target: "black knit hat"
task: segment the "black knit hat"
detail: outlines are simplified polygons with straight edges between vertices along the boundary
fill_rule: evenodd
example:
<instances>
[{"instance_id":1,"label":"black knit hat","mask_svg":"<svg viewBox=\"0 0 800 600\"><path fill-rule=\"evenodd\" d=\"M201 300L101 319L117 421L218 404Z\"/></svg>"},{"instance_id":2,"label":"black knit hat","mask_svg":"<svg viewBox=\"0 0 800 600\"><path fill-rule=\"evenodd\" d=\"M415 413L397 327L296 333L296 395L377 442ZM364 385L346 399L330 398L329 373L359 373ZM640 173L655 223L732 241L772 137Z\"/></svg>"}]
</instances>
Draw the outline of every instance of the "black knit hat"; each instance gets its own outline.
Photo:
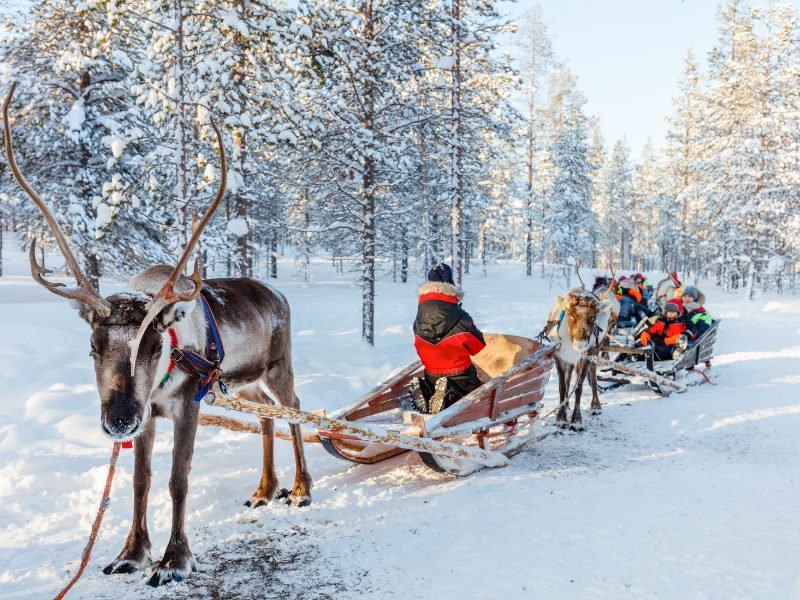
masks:
<instances>
[{"instance_id":1,"label":"black knit hat","mask_svg":"<svg viewBox=\"0 0 800 600\"><path fill-rule=\"evenodd\" d=\"M452 274L452 270L450 266L444 263L439 263L430 270L427 277L428 281L435 282L442 282L454 285L454 282Z\"/></svg>"}]
</instances>

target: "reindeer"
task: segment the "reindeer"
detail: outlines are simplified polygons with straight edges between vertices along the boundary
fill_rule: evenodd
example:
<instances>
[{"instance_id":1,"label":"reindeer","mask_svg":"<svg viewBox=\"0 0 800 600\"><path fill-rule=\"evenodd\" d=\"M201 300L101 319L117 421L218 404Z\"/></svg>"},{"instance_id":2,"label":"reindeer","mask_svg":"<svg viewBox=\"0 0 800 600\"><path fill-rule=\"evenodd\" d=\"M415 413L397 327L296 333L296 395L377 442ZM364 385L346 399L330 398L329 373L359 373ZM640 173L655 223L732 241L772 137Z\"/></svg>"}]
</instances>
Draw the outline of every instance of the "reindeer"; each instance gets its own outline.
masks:
<instances>
[{"instance_id":1,"label":"reindeer","mask_svg":"<svg viewBox=\"0 0 800 600\"><path fill-rule=\"evenodd\" d=\"M584 355L597 353L605 340L609 329L619 313L619 304L615 297L610 293L613 286L613 277L612 285L605 287L600 296L588 291L583 287L570 289L564 296L557 296L549 314L545 330L550 330L549 337L558 339L560 346L555 355L555 359L559 382L559 406L556 417L556 424L563 428L567 427L567 417L568 401L571 394L570 387L573 372L577 369L577 381L574 389L575 403L569 426L574 431L583 431L582 417L580 408L583 384L588 372L592 391L591 412L595 415L601 413L601 405L598 394L596 365L585 359ZM595 288L599 291L604 288Z\"/></svg>"},{"instance_id":2,"label":"reindeer","mask_svg":"<svg viewBox=\"0 0 800 600\"><path fill-rule=\"evenodd\" d=\"M80 316L91 326L90 353L93 359L100 402L100 426L114 442L134 440L134 500L132 526L120 554L104 569L104 573L130 573L151 567L151 545L147 523L147 504L151 478L151 460L158 416L172 418L174 431L173 456L169 487L173 505L171 534L162 559L155 564L147 584L154 586L183 579L198 568L184 530L186 500L199 411L198 387L217 382L222 373L218 359L202 381L180 369L170 369L174 357L180 367L185 352L222 351L210 342L213 331L205 310L210 308L218 336L225 346L225 381L231 390L252 401L273 402L266 390L270 390L282 405L298 409L291 358L290 310L286 299L275 289L249 278L201 280L196 259L191 278L181 274L199 236L224 197L227 169L222 135L212 119L221 161L221 183L214 199L174 268L162 264L149 268L130 281L130 291L103 298L84 276L51 212L21 174L13 155L8 109L15 87L13 83L3 105L4 136L8 163L18 183L41 210L78 285L70 288L43 278L48 272L35 261L35 242L31 244L29 255L33 279L50 291L78 304ZM261 480L246 505L259 508L278 496L279 487L273 460L273 420L261 419L263 455ZM291 424L296 470L293 490L280 492L291 506L310 505L311 479L307 469L299 424Z\"/></svg>"}]
</instances>

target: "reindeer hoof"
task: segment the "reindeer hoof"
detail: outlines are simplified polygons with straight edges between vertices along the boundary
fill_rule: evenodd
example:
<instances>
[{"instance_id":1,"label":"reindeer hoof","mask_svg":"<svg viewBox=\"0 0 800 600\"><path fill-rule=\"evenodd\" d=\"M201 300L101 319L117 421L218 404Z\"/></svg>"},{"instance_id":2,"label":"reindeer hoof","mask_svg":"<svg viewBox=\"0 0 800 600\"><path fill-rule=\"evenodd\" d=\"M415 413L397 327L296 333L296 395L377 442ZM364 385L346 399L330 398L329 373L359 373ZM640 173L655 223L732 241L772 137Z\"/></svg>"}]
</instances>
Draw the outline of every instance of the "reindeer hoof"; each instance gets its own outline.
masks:
<instances>
[{"instance_id":1,"label":"reindeer hoof","mask_svg":"<svg viewBox=\"0 0 800 600\"><path fill-rule=\"evenodd\" d=\"M160 567L155 570L153 574L147 582L147 586L158 587L166 584L170 582L180 582L187 578L191 573L197 571L197 566L196 561L192 558L189 565L179 568Z\"/></svg>"},{"instance_id":2,"label":"reindeer hoof","mask_svg":"<svg viewBox=\"0 0 800 600\"><path fill-rule=\"evenodd\" d=\"M592 415L597 416L602 414L602 409L600 408L596 408L598 409L592 409L591 412Z\"/></svg>"},{"instance_id":3,"label":"reindeer hoof","mask_svg":"<svg viewBox=\"0 0 800 600\"><path fill-rule=\"evenodd\" d=\"M102 570L105 575L118 574L128 574L147 569L151 563L150 553L146 552L141 558L125 558L125 551ZM139 554L135 552L132 555L135 556ZM132 556L129 553L127 556Z\"/></svg>"},{"instance_id":4,"label":"reindeer hoof","mask_svg":"<svg viewBox=\"0 0 800 600\"><path fill-rule=\"evenodd\" d=\"M285 500L289 498L290 494L289 490L285 488L281 488L278 492L275 498L279 500ZM287 502L288 504L288 499Z\"/></svg>"},{"instance_id":5,"label":"reindeer hoof","mask_svg":"<svg viewBox=\"0 0 800 600\"><path fill-rule=\"evenodd\" d=\"M569 429L572 431L580 432L584 431L584 427L582 423L578 422L579 423L574 423L570 424Z\"/></svg>"},{"instance_id":6,"label":"reindeer hoof","mask_svg":"<svg viewBox=\"0 0 800 600\"><path fill-rule=\"evenodd\" d=\"M311 497L307 495L295 495L293 494L288 496L286 503L287 504L294 507L305 507L311 505Z\"/></svg>"},{"instance_id":7,"label":"reindeer hoof","mask_svg":"<svg viewBox=\"0 0 800 600\"><path fill-rule=\"evenodd\" d=\"M250 498L244 505L251 508L257 508L268 505L275 497L281 498L280 494L276 494L277 490L273 489L270 491L262 491L261 489L257 489ZM285 490L281 490L283 493ZM288 492L286 492L287 496Z\"/></svg>"},{"instance_id":8,"label":"reindeer hoof","mask_svg":"<svg viewBox=\"0 0 800 600\"><path fill-rule=\"evenodd\" d=\"M556 423L556 427L563 429L566 429L569 425L567 421L565 420L557 420Z\"/></svg>"}]
</instances>

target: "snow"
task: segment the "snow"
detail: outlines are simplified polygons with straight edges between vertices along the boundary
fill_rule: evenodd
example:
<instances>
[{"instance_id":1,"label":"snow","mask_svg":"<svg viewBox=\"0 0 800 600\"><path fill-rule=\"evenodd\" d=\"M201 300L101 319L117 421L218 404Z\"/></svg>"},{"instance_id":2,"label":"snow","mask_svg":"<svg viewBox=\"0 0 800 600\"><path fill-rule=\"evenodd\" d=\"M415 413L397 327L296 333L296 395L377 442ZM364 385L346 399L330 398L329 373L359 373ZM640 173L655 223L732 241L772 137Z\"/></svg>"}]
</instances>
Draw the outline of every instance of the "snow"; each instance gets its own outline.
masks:
<instances>
[{"instance_id":1,"label":"snow","mask_svg":"<svg viewBox=\"0 0 800 600\"><path fill-rule=\"evenodd\" d=\"M454 66L456 61L455 56L451 55L444 55L439 58L433 68L444 70L451 70Z\"/></svg>"},{"instance_id":2,"label":"snow","mask_svg":"<svg viewBox=\"0 0 800 600\"><path fill-rule=\"evenodd\" d=\"M112 154L116 160L117 159L121 158L126 146L126 141L122 138L116 135L113 135L111 141L111 148Z\"/></svg>"},{"instance_id":3,"label":"snow","mask_svg":"<svg viewBox=\"0 0 800 600\"><path fill-rule=\"evenodd\" d=\"M101 571L120 551L131 522L133 455L127 450L120 457L110 505L86 572L67 598L254 598L788 598L800 595L800 529L798 457L800 347L797 343L799 299L767 295L755 304L703 285L711 312L725 317L719 332L713 382L662 399L643 387L631 386L603 395L604 414L585 418L586 432L555 435L511 459L509 466L456 480L430 471L411 453L372 465L357 465L330 458L319 445L305 445L314 485L312 507L294 510L279 503L255 510L242 506L259 482L260 442L256 436L208 428L198 431L186 517L188 538L201 570L182 583L151 590L143 574L104 576ZM0 326L6 343L0 346L0 537L0 596L17 599L52 597L66 583L78 564L101 495L111 443L101 434L87 326L66 302L30 281L25 255L6 237L6 273L0 280ZM293 355L297 392L305 409L325 408L330 414L413 360L411 340L417 282L377 281L376 346L371 349L360 341L360 289L324 262L312 263L313 285L292 279L289 258L274 286L287 296L292 309ZM484 330L533 335L541 329L553 296L566 290L548 288L547 280L523 278L524 265L496 265L488 277L468 276L465 307ZM172 437L170 422L160 420L154 453L149 518L154 558L160 558L169 536L171 509L168 487ZM276 465L282 485L290 485L294 472L291 444L276 441ZM555 406L556 380L553 376L545 398L545 411ZM120 291L122 284L103 281L104 294Z\"/></svg>"},{"instance_id":4,"label":"snow","mask_svg":"<svg viewBox=\"0 0 800 600\"><path fill-rule=\"evenodd\" d=\"M100 202L96 209L97 216L96 217L95 226L98 230L108 226L111 222L111 210L108 204Z\"/></svg>"},{"instance_id":5,"label":"snow","mask_svg":"<svg viewBox=\"0 0 800 600\"><path fill-rule=\"evenodd\" d=\"M239 237L247 235L249 228L246 219L242 218L234 218L229 221L226 228L226 233L234 235Z\"/></svg>"},{"instance_id":6,"label":"snow","mask_svg":"<svg viewBox=\"0 0 800 600\"><path fill-rule=\"evenodd\" d=\"M64 117L63 121L69 131L73 133L79 133L81 130L86 118L84 106L82 101L76 101L72 106L69 111Z\"/></svg>"}]
</instances>

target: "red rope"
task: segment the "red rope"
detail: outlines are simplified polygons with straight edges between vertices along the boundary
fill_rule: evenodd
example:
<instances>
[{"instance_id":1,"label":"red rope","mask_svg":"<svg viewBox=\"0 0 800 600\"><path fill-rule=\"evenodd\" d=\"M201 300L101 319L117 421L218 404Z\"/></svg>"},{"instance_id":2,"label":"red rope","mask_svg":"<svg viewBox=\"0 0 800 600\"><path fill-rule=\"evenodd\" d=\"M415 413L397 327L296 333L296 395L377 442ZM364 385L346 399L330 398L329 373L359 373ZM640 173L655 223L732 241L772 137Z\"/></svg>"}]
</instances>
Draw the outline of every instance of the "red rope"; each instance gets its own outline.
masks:
<instances>
[{"instance_id":1,"label":"red rope","mask_svg":"<svg viewBox=\"0 0 800 600\"><path fill-rule=\"evenodd\" d=\"M695 368L695 372L701 374L706 381L707 382L712 385L716 385L709 377L705 372L704 370L696 369Z\"/></svg>"},{"instance_id":2,"label":"red rope","mask_svg":"<svg viewBox=\"0 0 800 600\"><path fill-rule=\"evenodd\" d=\"M104 513L109 503L111 486L117 460L120 450L120 442L114 442L109 466L109 470L101 502L93 525L91 531L89 539L82 553L80 566L78 571L72 579L53 600L62 600L82 575L88 563L94 543L96 539Z\"/></svg>"}]
</instances>

